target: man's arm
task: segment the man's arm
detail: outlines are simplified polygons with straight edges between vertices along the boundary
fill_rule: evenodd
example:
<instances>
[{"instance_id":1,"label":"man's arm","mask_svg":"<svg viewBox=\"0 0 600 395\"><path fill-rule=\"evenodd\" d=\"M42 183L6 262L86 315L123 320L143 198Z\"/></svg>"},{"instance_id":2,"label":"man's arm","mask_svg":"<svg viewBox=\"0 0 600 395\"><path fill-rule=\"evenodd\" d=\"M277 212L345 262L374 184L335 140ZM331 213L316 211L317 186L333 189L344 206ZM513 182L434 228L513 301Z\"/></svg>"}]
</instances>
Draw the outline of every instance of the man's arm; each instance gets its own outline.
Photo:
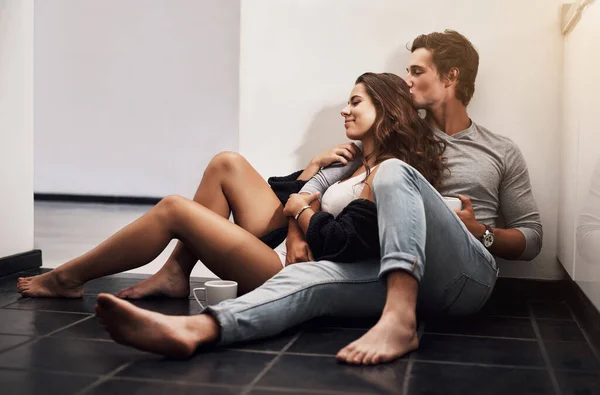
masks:
<instances>
[{"instance_id":1,"label":"man's arm","mask_svg":"<svg viewBox=\"0 0 600 395\"><path fill-rule=\"evenodd\" d=\"M525 161L519 149L514 143L510 142L507 149L504 160L504 171L499 189L499 200L500 210L505 221L505 228L493 228L495 240L489 251L493 254L504 259L515 260L531 260L538 255L542 247L543 231L537 206L532 191L528 172ZM459 196L463 202L463 210L456 212L468 229L476 238L481 239L486 229L484 225L475 219L470 201L467 197Z\"/></svg>"}]
</instances>

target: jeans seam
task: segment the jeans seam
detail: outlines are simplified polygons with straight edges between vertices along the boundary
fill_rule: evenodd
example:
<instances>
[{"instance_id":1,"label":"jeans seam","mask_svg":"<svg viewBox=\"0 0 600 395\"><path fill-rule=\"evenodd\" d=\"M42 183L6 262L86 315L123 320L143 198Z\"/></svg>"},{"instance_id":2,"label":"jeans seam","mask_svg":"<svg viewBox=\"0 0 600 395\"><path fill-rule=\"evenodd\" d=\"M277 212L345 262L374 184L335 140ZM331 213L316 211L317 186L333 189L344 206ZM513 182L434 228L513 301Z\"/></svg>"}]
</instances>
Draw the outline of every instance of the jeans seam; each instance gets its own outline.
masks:
<instances>
[{"instance_id":1,"label":"jeans seam","mask_svg":"<svg viewBox=\"0 0 600 395\"><path fill-rule=\"evenodd\" d=\"M377 277L373 278L353 280L343 279L345 280L336 280L313 282L303 286L295 289L287 293L288 294L281 295L275 298L262 300L250 306L240 310L234 313L237 314L242 313L250 309L269 303L275 302L299 292L307 290L318 285L336 284L345 283L373 283L378 282L381 280Z\"/></svg>"}]
</instances>

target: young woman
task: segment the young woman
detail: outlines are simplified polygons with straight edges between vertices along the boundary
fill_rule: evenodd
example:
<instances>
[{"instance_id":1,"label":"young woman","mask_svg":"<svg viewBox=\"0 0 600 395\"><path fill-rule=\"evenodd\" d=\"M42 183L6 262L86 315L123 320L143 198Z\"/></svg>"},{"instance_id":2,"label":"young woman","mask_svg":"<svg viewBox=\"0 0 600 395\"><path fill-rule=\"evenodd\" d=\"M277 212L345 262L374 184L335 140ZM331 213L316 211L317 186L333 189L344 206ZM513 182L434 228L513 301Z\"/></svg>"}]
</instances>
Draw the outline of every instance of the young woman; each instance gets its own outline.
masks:
<instances>
[{"instance_id":1,"label":"young woman","mask_svg":"<svg viewBox=\"0 0 600 395\"><path fill-rule=\"evenodd\" d=\"M172 255L161 270L149 279L116 295L125 298L137 298L158 294L174 297L187 297L189 293L189 275L198 258L220 278L238 281L240 294L256 288L282 269L285 259L285 241L268 236L287 226L290 217L297 221L315 258L343 262L379 256L376 209L374 204L371 183L379 164L388 159L399 158L416 169L433 185L439 185L444 167L442 161L443 144L435 139L432 131L419 116L412 103L407 85L401 78L392 74L367 73L359 77L352 91L348 105L342 111L347 138L363 142L363 163L347 181L332 185L322 196L323 212L317 212L308 207L319 194L292 194L287 202L275 193L240 155L231 153L217 154L207 169L193 201L177 196L168 196L146 214L89 252L43 275L18 280L17 289L25 296L51 296L78 297L82 295L84 283L92 279L142 266L157 257L173 238L180 240ZM298 178L307 179L320 168L336 161L346 162L359 153L354 145L343 145L319 155ZM235 223L227 220L232 211Z\"/></svg>"},{"instance_id":2,"label":"young woman","mask_svg":"<svg viewBox=\"0 0 600 395\"><path fill-rule=\"evenodd\" d=\"M284 208L284 213L293 216L306 236L313 255L339 255L340 251L351 251L355 254L370 250L372 241L371 234L378 232L369 225L377 216L373 199L372 178L381 166L383 170L388 162L401 164L420 176L429 185L439 186L445 168L442 159L444 146L434 138L431 129L422 121L412 103L406 83L398 77L390 74L367 74L360 76L350 96L349 103L342 112L348 137L362 141L364 154L361 165L348 180L331 185L324 193L321 202L324 209L331 213L315 212L306 206L315 195L292 195ZM189 317L168 316L142 309L108 294L99 294L96 313L116 342L173 357L189 357L199 345L216 342L223 344L275 334L288 327L325 312L326 307L336 308L336 297L343 297L345 290L352 289L352 283L329 284L333 293L326 301L312 294L312 290L330 278L338 269L330 265L334 263L330 260L293 265L277 275L278 281L269 281L258 290L240 298L209 307L202 314ZM379 258L363 259L365 264L347 264L342 259L339 267L348 267L352 272L371 268L375 273L374 279L369 279L368 283L382 285L377 276ZM332 238L340 240L336 249L329 246L326 238L320 239L311 232L319 233L328 226L343 229L342 235ZM276 309L277 319L269 320L269 325L262 327L253 324L260 322L262 315L251 317L255 306L260 306L261 314L273 316ZM361 213L361 219L341 223L337 220L352 206ZM366 297L380 303L386 289L371 287L375 292ZM360 314L366 307L364 301L359 298L353 300L354 313ZM315 266L324 269L321 277L310 277L309 269ZM236 320L238 311L248 311L242 322ZM309 285L295 289L295 279ZM252 295L262 289L266 290L258 298ZM381 200L390 203L384 196L378 196L378 207ZM230 311L228 303L235 304L236 308ZM402 202L393 201L393 204L402 206ZM376 250L380 239L375 238ZM360 279L356 284L367 284ZM389 188L398 187L393 182ZM334 221L331 214L338 214ZM319 229L318 223L326 223ZM359 247L353 246L357 240Z\"/></svg>"}]
</instances>

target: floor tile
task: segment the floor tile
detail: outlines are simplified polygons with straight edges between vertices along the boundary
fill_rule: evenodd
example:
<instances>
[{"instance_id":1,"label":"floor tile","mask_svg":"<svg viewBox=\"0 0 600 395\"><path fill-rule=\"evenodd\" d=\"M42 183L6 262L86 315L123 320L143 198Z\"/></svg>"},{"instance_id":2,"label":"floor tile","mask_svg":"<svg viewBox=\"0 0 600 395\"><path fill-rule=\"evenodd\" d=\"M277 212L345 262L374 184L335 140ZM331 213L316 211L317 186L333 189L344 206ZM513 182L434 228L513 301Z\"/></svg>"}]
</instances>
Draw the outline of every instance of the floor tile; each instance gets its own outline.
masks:
<instances>
[{"instance_id":1,"label":"floor tile","mask_svg":"<svg viewBox=\"0 0 600 395\"><path fill-rule=\"evenodd\" d=\"M306 325L313 328L318 327L345 328L365 329L367 330L373 327L378 321L379 317L362 318L352 317L319 317L321 318L314 319L307 323Z\"/></svg>"},{"instance_id":2,"label":"floor tile","mask_svg":"<svg viewBox=\"0 0 600 395\"><path fill-rule=\"evenodd\" d=\"M0 308L4 307L13 303L20 300L24 299L18 292L6 291L0 291Z\"/></svg>"},{"instance_id":3,"label":"floor tile","mask_svg":"<svg viewBox=\"0 0 600 395\"><path fill-rule=\"evenodd\" d=\"M496 337L506 337L528 339L534 339L536 338L530 318L513 318L476 316L467 318L459 319L430 321L426 322L425 329L425 333L436 333L463 334Z\"/></svg>"},{"instance_id":4,"label":"floor tile","mask_svg":"<svg viewBox=\"0 0 600 395\"><path fill-rule=\"evenodd\" d=\"M151 354L144 353L109 342L99 342L47 337L36 342L28 343L0 354L0 367L6 367L26 369L38 369L68 372L94 374L105 374L130 361L141 358L147 358Z\"/></svg>"},{"instance_id":5,"label":"floor tile","mask_svg":"<svg viewBox=\"0 0 600 395\"><path fill-rule=\"evenodd\" d=\"M213 387L198 385L172 383L146 382L137 380L117 379L111 379L94 388L85 395L104 395L108 394L115 395L162 395L166 394L187 395L236 395L240 393L242 388Z\"/></svg>"},{"instance_id":6,"label":"floor tile","mask_svg":"<svg viewBox=\"0 0 600 395\"><path fill-rule=\"evenodd\" d=\"M31 298L16 302L6 307L8 309L37 310L72 312L93 314L96 303L96 295L83 295L83 298L66 299L68 298Z\"/></svg>"},{"instance_id":7,"label":"floor tile","mask_svg":"<svg viewBox=\"0 0 600 395\"><path fill-rule=\"evenodd\" d=\"M262 387L283 387L296 389L340 391L344 392L365 394L370 393L396 393L401 392L403 384L407 361L400 360L389 364L371 367L354 366L337 363L334 357L321 357L290 355L283 355L267 373L260 379L256 385Z\"/></svg>"},{"instance_id":8,"label":"floor tile","mask_svg":"<svg viewBox=\"0 0 600 395\"><path fill-rule=\"evenodd\" d=\"M52 337L65 337L85 339L94 339L111 340L110 336L101 324L98 318L93 317L82 322L59 331L53 334Z\"/></svg>"},{"instance_id":9,"label":"floor tile","mask_svg":"<svg viewBox=\"0 0 600 395\"><path fill-rule=\"evenodd\" d=\"M577 342L546 342L545 345L547 351L552 365L555 369L566 369L581 370L596 371L600 372L600 364L598 360L587 343Z\"/></svg>"},{"instance_id":10,"label":"floor tile","mask_svg":"<svg viewBox=\"0 0 600 395\"><path fill-rule=\"evenodd\" d=\"M514 317L530 317L529 308L526 301L495 298L492 296L486 304L477 315L490 315Z\"/></svg>"},{"instance_id":11,"label":"floor tile","mask_svg":"<svg viewBox=\"0 0 600 395\"><path fill-rule=\"evenodd\" d=\"M288 352L335 355L345 346L361 337L367 330L343 329L316 328L305 331L294 343L287 351Z\"/></svg>"},{"instance_id":12,"label":"floor tile","mask_svg":"<svg viewBox=\"0 0 600 395\"><path fill-rule=\"evenodd\" d=\"M96 377L72 375L57 373L52 373L25 371L5 370L0 369L0 389L3 394L18 395L38 395L42 394L53 395L73 395L98 379Z\"/></svg>"},{"instance_id":13,"label":"floor tile","mask_svg":"<svg viewBox=\"0 0 600 395\"><path fill-rule=\"evenodd\" d=\"M540 332L541 336L544 341L576 341L585 342L586 340L581 331L581 330L575 321L559 320L554 320L536 319Z\"/></svg>"},{"instance_id":14,"label":"floor tile","mask_svg":"<svg viewBox=\"0 0 600 395\"><path fill-rule=\"evenodd\" d=\"M195 383L224 383L232 385L248 385L276 356L274 355L227 350L219 350L205 351L188 360L179 361L162 358L151 358L138 361L125 369L118 374L119 377L148 378Z\"/></svg>"},{"instance_id":15,"label":"floor tile","mask_svg":"<svg viewBox=\"0 0 600 395\"><path fill-rule=\"evenodd\" d=\"M600 394L600 373L592 372L555 371L555 374L563 395L593 395Z\"/></svg>"},{"instance_id":16,"label":"floor tile","mask_svg":"<svg viewBox=\"0 0 600 395\"><path fill-rule=\"evenodd\" d=\"M278 352L282 350L297 334L297 329L293 329L283 333L279 335L264 339L242 343L233 344L230 348L248 350L269 351Z\"/></svg>"},{"instance_id":17,"label":"floor tile","mask_svg":"<svg viewBox=\"0 0 600 395\"><path fill-rule=\"evenodd\" d=\"M532 306L533 313L536 318L561 319L572 320L573 318L569 309L565 302L530 302L531 308Z\"/></svg>"},{"instance_id":18,"label":"floor tile","mask_svg":"<svg viewBox=\"0 0 600 395\"><path fill-rule=\"evenodd\" d=\"M459 395L470 394L502 395L509 394L545 395L554 393L548 372L544 369L537 370L459 365L432 363L414 362L411 371L408 393L412 395L426 394L431 395L450 395L455 394Z\"/></svg>"},{"instance_id":19,"label":"floor tile","mask_svg":"<svg viewBox=\"0 0 600 395\"><path fill-rule=\"evenodd\" d=\"M79 314L73 314L57 312L46 312L8 309L0 309L0 333L5 334L30 335L39 336L47 334L53 331L82 319L86 316Z\"/></svg>"},{"instance_id":20,"label":"floor tile","mask_svg":"<svg viewBox=\"0 0 600 395\"><path fill-rule=\"evenodd\" d=\"M545 367L544 361L538 345L536 341L456 336L430 334L426 333L422 336L419 348L414 353L414 358L421 360L452 361L456 362L524 366Z\"/></svg>"},{"instance_id":21,"label":"floor tile","mask_svg":"<svg viewBox=\"0 0 600 395\"><path fill-rule=\"evenodd\" d=\"M0 352L9 348L25 342L33 338L34 337L15 335L0 335Z\"/></svg>"}]
</instances>

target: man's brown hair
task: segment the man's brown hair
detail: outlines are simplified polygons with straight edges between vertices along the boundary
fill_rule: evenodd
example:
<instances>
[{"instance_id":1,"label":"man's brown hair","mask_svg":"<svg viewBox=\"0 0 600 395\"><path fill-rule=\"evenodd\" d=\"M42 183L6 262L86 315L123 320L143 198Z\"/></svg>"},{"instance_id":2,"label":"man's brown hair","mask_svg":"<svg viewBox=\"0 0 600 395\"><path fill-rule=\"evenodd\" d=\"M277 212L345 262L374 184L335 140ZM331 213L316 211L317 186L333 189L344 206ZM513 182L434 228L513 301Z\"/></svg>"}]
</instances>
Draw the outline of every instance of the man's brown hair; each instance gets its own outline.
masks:
<instances>
[{"instance_id":1,"label":"man's brown hair","mask_svg":"<svg viewBox=\"0 0 600 395\"><path fill-rule=\"evenodd\" d=\"M475 81L478 70L479 58L477 51L469 40L464 36L456 31L447 29L443 32L435 32L428 34L423 34L416 37L412 43L410 50L412 52L420 48L424 48L428 50L432 53L432 61L441 77L445 77L452 67L456 67L459 71L457 76L458 80L456 88L456 97L467 107L475 91Z\"/></svg>"}]
</instances>

